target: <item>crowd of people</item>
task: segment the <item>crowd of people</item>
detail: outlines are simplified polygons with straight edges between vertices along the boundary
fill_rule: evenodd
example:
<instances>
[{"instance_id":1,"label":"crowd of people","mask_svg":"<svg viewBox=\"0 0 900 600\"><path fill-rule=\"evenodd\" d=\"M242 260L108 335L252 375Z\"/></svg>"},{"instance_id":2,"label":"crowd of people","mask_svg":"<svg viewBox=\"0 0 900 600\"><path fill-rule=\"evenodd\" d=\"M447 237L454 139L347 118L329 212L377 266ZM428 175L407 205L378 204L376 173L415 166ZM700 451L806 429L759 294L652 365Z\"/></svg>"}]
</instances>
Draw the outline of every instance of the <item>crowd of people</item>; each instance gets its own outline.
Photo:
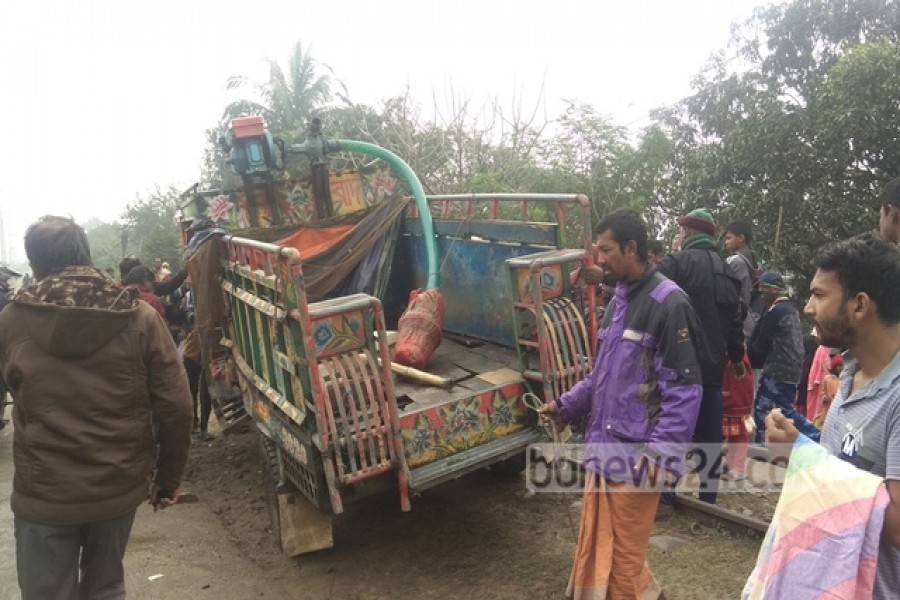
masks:
<instances>
[{"instance_id":1,"label":"crowd of people","mask_svg":"<svg viewBox=\"0 0 900 600\"><path fill-rule=\"evenodd\" d=\"M900 249L900 179L888 183L882 195L880 235L866 234L827 245L817 254L810 296L802 312L815 324L816 342L804 341L802 321L784 274L760 268L749 221L732 221L720 232L710 211L700 208L679 218L679 234L670 254L648 237L646 224L635 211L621 210L606 216L596 228L596 264L578 275L611 292L601 321L596 362L588 377L540 410L542 419L586 423L584 464L587 477L576 554L566 595L573 598L658 598L664 596L645 559L654 521L673 509L674 487L691 467L686 457L692 444L701 444L712 464L700 473L700 500L716 503L721 476L744 479L748 441L788 449L801 434L857 468L884 479L889 494L872 593L886 599L900 587ZM36 282L13 293L0 315L0 371L15 398L13 507L19 584L24 600L53 597L124 598L123 558L137 506L148 498L156 509L175 503L192 432L206 440L211 402L195 331L190 325L190 290L186 271L173 272L159 259L151 270L134 257L121 261L118 281L92 266L86 234L72 219L47 216L26 231L25 248ZM716 239L723 232L724 253Z\"/></svg>"},{"instance_id":2,"label":"crowd of people","mask_svg":"<svg viewBox=\"0 0 900 600\"><path fill-rule=\"evenodd\" d=\"M880 235L864 234L824 246L815 259L816 272L803 313L816 325L813 344L805 344L802 322L783 273L761 268L752 247L751 223L737 220L724 226L724 253L719 252L716 223L710 211L701 208L682 216L672 253L663 257L659 244L648 239L646 224L635 211L622 210L605 217L596 228L595 267L580 270L578 277L611 292L600 325L598 354L589 377L540 410L542 420L586 421L584 464L587 474L577 550L566 596L572 598L657 598L663 595L645 560L654 521L672 512L673 488L688 467L684 458L690 447L701 447L708 465L699 473L699 499L715 504L721 474L737 481L744 480L748 440L782 449L802 435L860 469L883 479L889 495L875 574L865 585L876 598L892 598L900 586L900 250L900 179L894 179L881 193Z\"/></svg>"}]
</instances>

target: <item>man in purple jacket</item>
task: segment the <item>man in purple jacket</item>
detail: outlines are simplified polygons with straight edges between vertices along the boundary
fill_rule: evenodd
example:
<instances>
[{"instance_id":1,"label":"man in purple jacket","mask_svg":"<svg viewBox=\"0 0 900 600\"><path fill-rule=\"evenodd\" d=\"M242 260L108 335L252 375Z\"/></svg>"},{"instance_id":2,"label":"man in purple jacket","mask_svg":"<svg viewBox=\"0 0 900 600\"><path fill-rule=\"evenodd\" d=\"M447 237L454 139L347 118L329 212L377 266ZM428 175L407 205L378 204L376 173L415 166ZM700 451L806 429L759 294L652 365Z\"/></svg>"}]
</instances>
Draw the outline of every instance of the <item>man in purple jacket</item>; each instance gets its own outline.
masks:
<instances>
[{"instance_id":1,"label":"man in purple jacket","mask_svg":"<svg viewBox=\"0 0 900 600\"><path fill-rule=\"evenodd\" d=\"M598 267L607 281L616 281L615 295L601 322L599 351L591 374L558 400L541 408L542 417L571 422L587 416L584 464L587 473L578 546L567 592L568 597L623 597L656 598L661 592L644 559L664 479L681 475L684 453L692 436L702 396L701 376L697 345L703 336L689 299L677 285L648 264L646 226L636 212L624 210L610 214L597 227Z\"/></svg>"}]
</instances>

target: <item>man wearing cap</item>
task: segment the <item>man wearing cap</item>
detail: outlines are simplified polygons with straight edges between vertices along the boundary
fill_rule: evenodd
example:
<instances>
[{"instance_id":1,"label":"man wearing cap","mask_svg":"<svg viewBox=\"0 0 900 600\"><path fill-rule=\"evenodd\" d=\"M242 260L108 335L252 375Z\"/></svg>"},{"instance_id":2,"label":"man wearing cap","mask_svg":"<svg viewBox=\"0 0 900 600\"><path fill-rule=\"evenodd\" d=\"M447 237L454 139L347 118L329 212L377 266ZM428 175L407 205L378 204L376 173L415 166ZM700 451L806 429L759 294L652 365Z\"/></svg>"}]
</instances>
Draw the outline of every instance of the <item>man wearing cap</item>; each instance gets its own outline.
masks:
<instances>
[{"instance_id":1,"label":"man wearing cap","mask_svg":"<svg viewBox=\"0 0 900 600\"><path fill-rule=\"evenodd\" d=\"M780 408L783 414L794 421L800 431L817 442L820 434L813 424L795 410L793 406L802 374L804 352L802 328L797 309L790 303L782 275L773 271L766 271L760 276L758 288L766 308L748 344L748 353L752 366L756 369L762 369L754 405L754 419L756 426L755 442L762 443L765 438L765 418L773 408Z\"/></svg>"},{"instance_id":2,"label":"man wearing cap","mask_svg":"<svg viewBox=\"0 0 900 600\"><path fill-rule=\"evenodd\" d=\"M703 501L714 504L717 498L719 463L721 456L723 413L721 388L726 361L730 361L730 365L737 377L745 377L743 321L744 317L740 296L740 279L718 252L718 246L715 240L716 226L711 213L701 207L678 219L681 250L658 263L660 272L674 281L688 294L702 326L705 343L700 344L700 364L703 387L702 403L693 436L696 443L705 445L707 466L701 474L701 491L698 497ZM674 502L674 494L667 493L662 496L662 503L671 506Z\"/></svg>"}]
</instances>

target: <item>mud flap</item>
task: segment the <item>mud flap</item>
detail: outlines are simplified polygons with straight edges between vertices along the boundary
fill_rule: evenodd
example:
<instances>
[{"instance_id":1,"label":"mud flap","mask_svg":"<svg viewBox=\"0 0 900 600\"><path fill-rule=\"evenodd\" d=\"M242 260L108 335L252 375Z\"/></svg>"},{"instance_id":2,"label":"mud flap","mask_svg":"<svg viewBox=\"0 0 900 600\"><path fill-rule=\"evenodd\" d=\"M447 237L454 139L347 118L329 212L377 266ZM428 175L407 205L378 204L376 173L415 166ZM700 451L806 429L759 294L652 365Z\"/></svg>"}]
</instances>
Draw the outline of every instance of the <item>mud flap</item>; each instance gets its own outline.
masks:
<instances>
[{"instance_id":1,"label":"mud flap","mask_svg":"<svg viewBox=\"0 0 900 600\"><path fill-rule=\"evenodd\" d=\"M298 494L289 492L277 494L281 545L283 553L290 557L314 551L333 547L332 523L333 515L323 513Z\"/></svg>"},{"instance_id":2,"label":"mud flap","mask_svg":"<svg viewBox=\"0 0 900 600\"><path fill-rule=\"evenodd\" d=\"M271 440L260 434L260 458L263 471L266 501L272 530L284 554L290 557L314 551L333 547L332 525L333 515L324 513L310 503L288 482L281 483L279 459L277 448Z\"/></svg>"}]
</instances>

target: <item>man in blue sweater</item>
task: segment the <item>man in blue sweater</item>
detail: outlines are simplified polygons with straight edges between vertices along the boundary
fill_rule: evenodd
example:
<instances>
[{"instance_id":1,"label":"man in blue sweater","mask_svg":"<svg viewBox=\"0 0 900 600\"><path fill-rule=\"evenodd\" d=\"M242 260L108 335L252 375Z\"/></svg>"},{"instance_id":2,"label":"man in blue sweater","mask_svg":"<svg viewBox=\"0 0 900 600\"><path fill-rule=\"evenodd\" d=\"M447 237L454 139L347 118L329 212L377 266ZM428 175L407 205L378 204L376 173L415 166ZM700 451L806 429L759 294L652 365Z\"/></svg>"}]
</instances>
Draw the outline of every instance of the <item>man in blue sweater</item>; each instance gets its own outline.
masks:
<instances>
[{"instance_id":1,"label":"man in blue sweater","mask_svg":"<svg viewBox=\"0 0 900 600\"><path fill-rule=\"evenodd\" d=\"M798 312L789 300L783 278L778 272L768 271L760 275L758 288L766 307L753 333L747 348L749 358L754 369L762 369L754 405L754 417L756 428L755 442L763 444L765 437L765 418L773 408L780 408L785 416L793 420L796 426L805 435L818 442L819 432L812 423L794 409L794 403L802 373L804 351L802 329Z\"/></svg>"}]
</instances>

